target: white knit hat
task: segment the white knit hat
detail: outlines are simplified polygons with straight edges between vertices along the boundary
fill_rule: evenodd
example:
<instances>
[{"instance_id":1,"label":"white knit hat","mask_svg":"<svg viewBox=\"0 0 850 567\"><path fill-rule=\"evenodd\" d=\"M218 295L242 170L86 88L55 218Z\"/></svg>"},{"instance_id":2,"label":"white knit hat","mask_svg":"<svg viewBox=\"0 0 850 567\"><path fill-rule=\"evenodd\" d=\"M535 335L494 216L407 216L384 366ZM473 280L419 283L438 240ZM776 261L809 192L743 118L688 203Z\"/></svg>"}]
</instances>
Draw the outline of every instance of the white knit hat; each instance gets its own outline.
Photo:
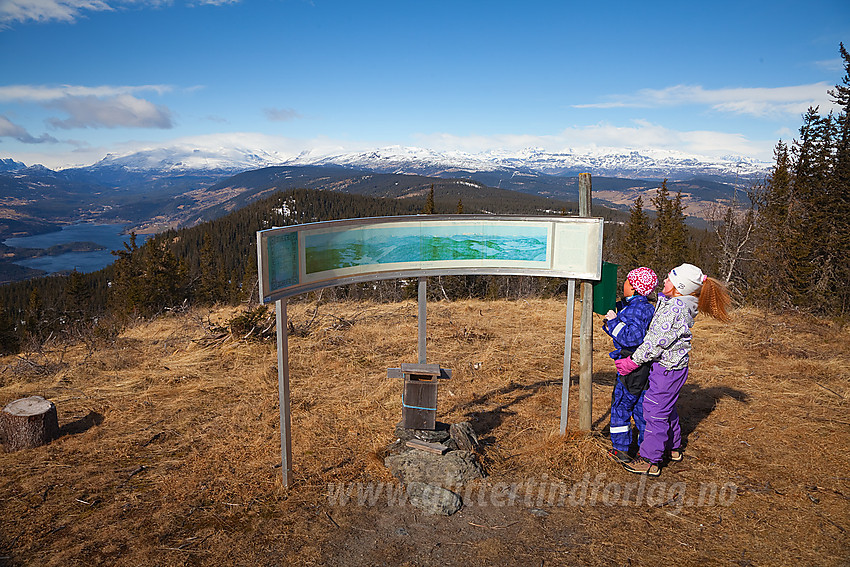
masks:
<instances>
[{"instance_id":1,"label":"white knit hat","mask_svg":"<svg viewBox=\"0 0 850 567\"><path fill-rule=\"evenodd\" d=\"M691 264L685 263L671 270L668 277L671 282L682 295L690 295L699 290L702 286L707 276L697 267Z\"/></svg>"}]
</instances>

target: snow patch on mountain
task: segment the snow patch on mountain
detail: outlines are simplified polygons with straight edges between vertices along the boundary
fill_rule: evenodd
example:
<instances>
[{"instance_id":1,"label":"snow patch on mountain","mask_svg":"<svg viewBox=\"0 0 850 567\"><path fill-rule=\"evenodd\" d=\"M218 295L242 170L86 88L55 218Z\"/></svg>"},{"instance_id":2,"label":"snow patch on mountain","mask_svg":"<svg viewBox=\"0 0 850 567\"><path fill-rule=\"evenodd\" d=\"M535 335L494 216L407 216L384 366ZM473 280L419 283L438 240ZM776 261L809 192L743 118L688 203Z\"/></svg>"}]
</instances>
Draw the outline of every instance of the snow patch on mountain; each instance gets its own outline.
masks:
<instances>
[{"instance_id":1,"label":"snow patch on mountain","mask_svg":"<svg viewBox=\"0 0 850 567\"><path fill-rule=\"evenodd\" d=\"M738 156L718 158L691 155L669 150L600 148L579 151L571 149L555 153L539 148L527 148L517 151L493 150L477 153L458 151L439 151L423 148L394 145L361 152L327 152L308 150L288 155L278 152L236 145L230 146L201 145L184 143L140 151L124 155L109 155L90 168L118 167L131 171L153 171L167 173L202 171L238 172L273 166L337 166L379 173L400 173L448 177L463 177L465 173L504 172L513 175L539 175L572 176L585 172L612 177L682 180L697 177L711 177L753 179L763 177L769 170L772 164ZM6 167L17 167L17 163L4 163Z\"/></svg>"},{"instance_id":2,"label":"snow patch on mountain","mask_svg":"<svg viewBox=\"0 0 850 567\"><path fill-rule=\"evenodd\" d=\"M162 172L218 171L237 172L279 164L283 160L276 152L236 147L203 148L190 145L181 145L148 149L125 155L117 155L109 154L91 168L110 167L119 167L131 171L147 171L152 170Z\"/></svg>"},{"instance_id":3,"label":"snow patch on mountain","mask_svg":"<svg viewBox=\"0 0 850 567\"><path fill-rule=\"evenodd\" d=\"M520 174L574 175L588 171L597 175L616 177L685 179L700 176L740 177L744 178L761 177L769 170L771 164L741 157L710 158L666 150L629 150L607 149L594 151L551 153L539 148L528 148L515 152L493 150L476 154L459 151L440 152L427 149L396 146L390 146L366 152L348 153L322 156L300 155L286 161L283 165L335 165L387 173L414 173L428 175L444 175L452 173L510 171Z\"/></svg>"}]
</instances>

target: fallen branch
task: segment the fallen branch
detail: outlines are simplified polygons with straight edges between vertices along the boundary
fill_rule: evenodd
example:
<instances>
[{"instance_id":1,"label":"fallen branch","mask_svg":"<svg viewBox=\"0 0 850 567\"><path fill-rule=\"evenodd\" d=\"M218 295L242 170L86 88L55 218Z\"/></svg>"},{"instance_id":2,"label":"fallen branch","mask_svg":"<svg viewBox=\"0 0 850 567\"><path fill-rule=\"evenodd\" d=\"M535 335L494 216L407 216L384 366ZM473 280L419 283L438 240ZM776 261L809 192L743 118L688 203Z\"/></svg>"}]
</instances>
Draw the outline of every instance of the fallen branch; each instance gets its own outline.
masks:
<instances>
[{"instance_id":1,"label":"fallen branch","mask_svg":"<svg viewBox=\"0 0 850 567\"><path fill-rule=\"evenodd\" d=\"M515 521L510 523L503 526L489 526L477 524L473 522L468 522L468 524L474 526L474 527L478 527L490 529L505 529L519 522Z\"/></svg>"},{"instance_id":2,"label":"fallen branch","mask_svg":"<svg viewBox=\"0 0 850 567\"><path fill-rule=\"evenodd\" d=\"M826 390L841 398L841 399L845 399L845 396L842 395L827 387L822 385L822 384L816 382L816 386L817 385L825 390Z\"/></svg>"}]
</instances>

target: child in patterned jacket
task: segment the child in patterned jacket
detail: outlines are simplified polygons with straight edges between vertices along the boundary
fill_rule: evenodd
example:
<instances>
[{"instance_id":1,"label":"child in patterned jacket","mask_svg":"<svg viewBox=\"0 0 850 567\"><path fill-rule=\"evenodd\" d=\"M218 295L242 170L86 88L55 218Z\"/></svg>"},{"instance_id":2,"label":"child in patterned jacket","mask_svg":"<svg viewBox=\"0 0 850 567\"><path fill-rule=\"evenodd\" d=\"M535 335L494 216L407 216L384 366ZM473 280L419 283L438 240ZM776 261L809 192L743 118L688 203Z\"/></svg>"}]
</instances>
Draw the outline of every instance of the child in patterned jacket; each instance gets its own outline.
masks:
<instances>
[{"instance_id":1,"label":"child in patterned jacket","mask_svg":"<svg viewBox=\"0 0 850 567\"><path fill-rule=\"evenodd\" d=\"M640 445L638 457L623 466L630 472L652 476L660 475L660 464L666 454L671 461L680 461L683 457L680 423L675 405L688 375L689 353L691 349L692 328L697 313L704 313L724 322L731 321L727 311L731 302L723 284L712 278L708 278L696 265L682 264L671 271L665 280L663 289L659 296L655 314L643 342L632 355L615 361L619 373L627 374L646 362L652 362L649 377L649 387L644 396L643 413L646 423L644 438Z\"/></svg>"},{"instance_id":2,"label":"child in patterned jacket","mask_svg":"<svg viewBox=\"0 0 850 567\"><path fill-rule=\"evenodd\" d=\"M605 316L602 329L612 337L615 349L608 355L615 360L629 356L642 343L655 310L647 298L657 284L658 278L652 270L646 267L639 267L629 272L623 287L623 299L616 312L611 309ZM612 396L610 415L610 434L612 445L608 455L617 462L626 463L632 460L629 451L633 435L630 423L633 418L638 434L638 444L642 441L646 422L643 417L643 399L649 371L649 365L645 365L626 375L617 374Z\"/></svg>"}]
</instances>

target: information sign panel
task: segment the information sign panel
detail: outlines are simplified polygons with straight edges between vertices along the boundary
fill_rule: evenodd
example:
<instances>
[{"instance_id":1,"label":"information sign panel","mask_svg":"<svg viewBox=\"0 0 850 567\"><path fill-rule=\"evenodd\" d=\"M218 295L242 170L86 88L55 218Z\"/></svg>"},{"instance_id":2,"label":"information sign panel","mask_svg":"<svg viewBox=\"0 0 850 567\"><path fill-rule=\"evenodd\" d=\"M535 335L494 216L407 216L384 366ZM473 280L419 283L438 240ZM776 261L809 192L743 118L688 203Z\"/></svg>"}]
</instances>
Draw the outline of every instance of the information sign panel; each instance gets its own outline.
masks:
<instances>
[{"instance_id":1,"label":"information sign panel","mask_svg":"<svg viewBox=\"0 0 850 567\"><path fill-rule=\"evenodd\" d=\"M602 218L488 216L478 215L418 215L414 216L368 218L304 224L266 230L257 233L261 300L268 302L328 286L374 280L439 275L482 274L529 275L595 280L601 278Z\"/></svg>"}]
</instances>

